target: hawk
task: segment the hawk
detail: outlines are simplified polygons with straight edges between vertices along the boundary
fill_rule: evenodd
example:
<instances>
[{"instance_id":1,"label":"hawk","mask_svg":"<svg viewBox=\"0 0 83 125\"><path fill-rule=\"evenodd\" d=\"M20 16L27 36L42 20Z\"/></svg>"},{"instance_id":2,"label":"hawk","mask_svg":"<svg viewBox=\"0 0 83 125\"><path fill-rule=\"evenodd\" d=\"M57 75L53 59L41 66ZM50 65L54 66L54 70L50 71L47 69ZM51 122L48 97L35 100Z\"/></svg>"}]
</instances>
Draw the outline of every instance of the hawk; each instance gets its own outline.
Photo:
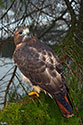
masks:
<instances>
[{"instance_id":1,"label":"hawk","mask_svg":"<svg viewBox=\"0 0 83 125\"><path fill-rule=\"evenodd\" d=\"M44 90L52 96L56 101L60 109L64 116L68 118L68 117L72 117L73 115L71 103L68 96L68 92L67 89L63 72L63 69L58 58L50 47L43 42L41 41L31 34L28 28L29 27L24 26L24 27L17 28L19 29L15 32L14 36L14 40L16 47L16 48L13 55L14 60L17 65L22 73L25 77L25 78L29 79L31 83L35 86L37 92L37 89L38 87L38 92L40 91L39 88L39 87ZM36 91L31 93L36 93L38 97L38 95Z\"/></svg>"}]
</instances>

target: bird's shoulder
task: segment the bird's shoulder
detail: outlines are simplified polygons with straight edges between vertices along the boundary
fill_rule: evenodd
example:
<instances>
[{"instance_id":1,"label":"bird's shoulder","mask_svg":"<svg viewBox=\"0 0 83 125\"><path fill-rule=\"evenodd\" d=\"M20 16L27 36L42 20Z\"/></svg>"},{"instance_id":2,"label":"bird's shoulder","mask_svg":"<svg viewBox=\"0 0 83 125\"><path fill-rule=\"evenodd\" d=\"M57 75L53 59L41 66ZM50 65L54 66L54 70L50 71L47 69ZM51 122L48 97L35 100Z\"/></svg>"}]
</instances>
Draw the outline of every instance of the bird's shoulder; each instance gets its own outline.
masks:
<instances>
[{"instance_id":1,"label":"bird's shoulder","mask_svg":"<svg viewBox=\"0 0 83 125\"><path fill-rule=\"evenodd\" d=\"M30 61L31 61L36 64L38 62L42 62L42 64L45 63L47 65L60 65L60 62L58 58L50 47L44 43L40 41L38 42L39 41L32 43L29 44L25 43L21 44L18 46L16 48L13 55L14 59L14 60L18 61L17 60L23 61L24 59L29 62Z\"/></svg>"}]
</instances>

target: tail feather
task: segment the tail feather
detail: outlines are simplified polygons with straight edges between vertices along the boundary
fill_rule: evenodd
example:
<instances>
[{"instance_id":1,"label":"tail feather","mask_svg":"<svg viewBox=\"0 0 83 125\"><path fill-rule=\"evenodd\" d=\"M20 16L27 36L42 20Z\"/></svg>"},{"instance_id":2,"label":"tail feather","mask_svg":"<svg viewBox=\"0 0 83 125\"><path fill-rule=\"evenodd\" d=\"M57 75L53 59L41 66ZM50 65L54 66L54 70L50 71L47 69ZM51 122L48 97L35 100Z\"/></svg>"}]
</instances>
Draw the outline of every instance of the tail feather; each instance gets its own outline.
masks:
<instances>
[{"instance_id":1,"label":"tail feather","mask_svg":"<svg viewBox=\"0 0 83 125\"><path fill-rule=\"evenodd\" d=\"M70 104L68 99L67 96L64 96L64 97L68 104Z\"/></svg>"},{"instance_id":2,"label":"tail feather","mask_svg":"<svg viewBox=\"0 0 83 125\"><path fill-rule=\"evenodd\" d=\"M68 118L73 116L74 115L72 111L72 107L70 101L67 96L63 96L65 97L61 97L58 99L56 99L56 101L60 109L64 116Z\"/></svg>"}]
</instances>

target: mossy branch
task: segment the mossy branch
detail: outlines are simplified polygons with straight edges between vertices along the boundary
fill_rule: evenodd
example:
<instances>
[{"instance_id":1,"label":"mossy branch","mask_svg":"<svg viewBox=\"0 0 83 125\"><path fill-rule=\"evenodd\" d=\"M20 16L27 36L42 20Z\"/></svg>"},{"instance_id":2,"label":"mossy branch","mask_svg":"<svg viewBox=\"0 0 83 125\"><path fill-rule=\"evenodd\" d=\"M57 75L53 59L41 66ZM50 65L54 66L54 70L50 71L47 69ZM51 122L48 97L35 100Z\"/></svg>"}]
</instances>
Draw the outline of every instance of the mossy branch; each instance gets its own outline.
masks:
<instances>
[{"instance_id":1,"label":"mossy branch","mask_svg":"<svg viewBox=\"0 0 83 125\"><path fill-rule=\"evenodd\" d=\"M49 125L74 125L72 124L76 123L76 125L80 125L82 122L79 117L76 116L76 113L74 117L68 119L63 117L55 101L46 94L46 96L42 91L39 98L35 96L32 97L26 96L19 102L17 103L11 103L1 111L0 112L0 123L4 123L4 122L9 125L16 125L14 124L21 125L36 125L34 124L39 125L44 125L42 124Z\"/></svg>"}]
</instances>

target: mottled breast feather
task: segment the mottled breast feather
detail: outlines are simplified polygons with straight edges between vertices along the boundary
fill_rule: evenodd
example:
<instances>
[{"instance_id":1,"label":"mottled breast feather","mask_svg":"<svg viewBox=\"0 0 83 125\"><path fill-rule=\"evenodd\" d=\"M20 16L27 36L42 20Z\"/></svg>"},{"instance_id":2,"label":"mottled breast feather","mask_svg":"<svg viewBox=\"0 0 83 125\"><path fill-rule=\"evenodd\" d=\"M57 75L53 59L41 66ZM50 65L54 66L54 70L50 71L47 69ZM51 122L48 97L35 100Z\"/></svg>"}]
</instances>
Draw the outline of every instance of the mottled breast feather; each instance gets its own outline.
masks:
<instances>
[{"instance_id":1,"label":"mottled breast feather","mask_svg":"<svg viewBox=\"0 0 83 125\"><path fill-rule=\"evenodd\" d=\"M58 59L50 47L49 47L45 44L41 42L35 41L37 42L23 43L20 47L16 47L16 49L13 56L14 58L15 63L16 63L21 71L25 76L29 78L32 83L32 84L37 85L38 85L45 90L51 94L56 96L56 97L60 95L64 95L66 93L66 89L65 80L64 78L62 65L60 63Z\"/></svg>"}]
</instances>

